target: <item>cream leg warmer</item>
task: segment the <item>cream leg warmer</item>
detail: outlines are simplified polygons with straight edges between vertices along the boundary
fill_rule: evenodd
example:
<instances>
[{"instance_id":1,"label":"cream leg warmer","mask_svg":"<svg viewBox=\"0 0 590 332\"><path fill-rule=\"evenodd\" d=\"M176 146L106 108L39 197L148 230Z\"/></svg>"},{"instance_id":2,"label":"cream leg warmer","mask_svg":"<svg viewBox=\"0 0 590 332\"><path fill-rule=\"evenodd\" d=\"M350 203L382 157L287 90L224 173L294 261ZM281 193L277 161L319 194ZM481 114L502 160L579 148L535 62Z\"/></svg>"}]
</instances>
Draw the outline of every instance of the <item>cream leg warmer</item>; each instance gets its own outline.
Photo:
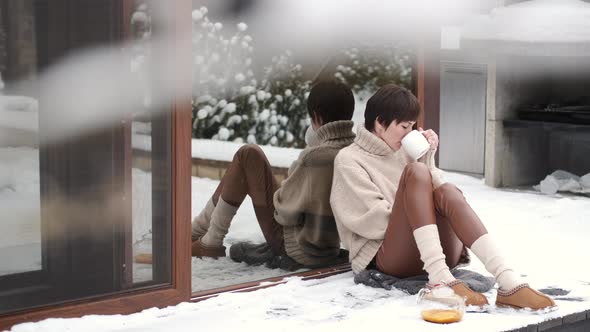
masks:
<instances>
[{"instance_id":1,"label":"cream leg warmer","mask_svg":"<svg viewBox=\"0 0 590 332\"><path fill-rule=\"evenodd\" d=\"M197 240L205 234L209 228L212 213L215 207L214 203L212 198L210 198L205 207L200 213L200 214L193 219L192 224L192 233L191 237L193 241Z\"/></svg>"},{"instance_id":2,"label":"cream leg warmer","mask_svg":"<svg viewBox=\"0 0 590 332\"><path fill-rule=\"evenodd\" d=\"M202 243L209 246L219 246L223 245L223 240L229 229L233 217L239 209L225 202L220 196L218 202L213 211L211 217L210 226L206 234L201 239Z\"/></svg>"},{"instance_id":3,"label":"cream leg warmer","mask_svg":"<svg viewBox=\"0 0 590 332\"><path fill-rule=\"evenodd\" d=\"M421 260L424 262L424 269L428 273L429 283L434 284L442 282L450 282L455 280L448 267L445 261L445 256L442 249L437 226L433 224L429 225L423 226L414 230L413 233L420 255Z\"/></svg>"},{"instance_id":4,"label":"cream leg warmer","mask_svg":"<svg viewBox=\"0 0 590 332\"><path fill-rule=\"evenodd\" d=\"M486 270L491 273L495 277L500 289L507 291L513 289L524 282L519 275L515 273L510 265L506 261L500 250L497 248L489 234L484 234L475 241L470 248L473 252L482 262L485 266Z\"/></svg>"}]
</instances>

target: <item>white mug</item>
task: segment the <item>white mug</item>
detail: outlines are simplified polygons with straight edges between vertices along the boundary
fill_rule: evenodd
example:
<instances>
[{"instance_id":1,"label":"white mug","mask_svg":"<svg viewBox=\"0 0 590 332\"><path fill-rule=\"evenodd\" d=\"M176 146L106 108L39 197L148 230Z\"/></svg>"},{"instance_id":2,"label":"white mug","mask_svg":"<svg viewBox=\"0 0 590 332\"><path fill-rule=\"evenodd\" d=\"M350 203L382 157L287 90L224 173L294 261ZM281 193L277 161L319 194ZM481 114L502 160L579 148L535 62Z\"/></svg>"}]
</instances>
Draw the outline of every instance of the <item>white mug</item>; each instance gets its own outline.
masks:
<instances>
[{"instance_id":1,"label":"white mug","mask_svg":"<svg viewBox=\"0 0 590 332\"><path fill-rule=\"evenodd\" d=\"M412 130L402 139L401 143L403 148L410 157L414 160L418 159L427 153L430 148L430 145L427 140L422 133L416 130Z\"/></svg>"}]
</instances>

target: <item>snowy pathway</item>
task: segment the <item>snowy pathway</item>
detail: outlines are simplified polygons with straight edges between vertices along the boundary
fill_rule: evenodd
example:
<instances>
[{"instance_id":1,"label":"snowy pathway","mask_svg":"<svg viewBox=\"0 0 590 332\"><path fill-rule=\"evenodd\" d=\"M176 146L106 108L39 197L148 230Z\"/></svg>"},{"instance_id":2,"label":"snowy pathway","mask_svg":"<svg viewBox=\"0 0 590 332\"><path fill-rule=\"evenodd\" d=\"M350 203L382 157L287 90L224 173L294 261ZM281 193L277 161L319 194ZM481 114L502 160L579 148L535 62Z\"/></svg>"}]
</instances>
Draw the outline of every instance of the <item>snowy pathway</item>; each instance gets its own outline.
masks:
<instances>
[{"instance_id":1,"label":"snowy pathway","mask_svg":"<svg viewBox=\"0 0 590 332\"><path fill-rule=\"evenodd\" d=\"M512 262L533 286L540 288L559 287L568 290L570 294L555 297L560 309L552 313L534 314L505 309L494 309L489 313L468 313L460 323L446 326L430 324L420 320L416 298L395 290L387 291L354 284L351 272L319 280L304 281L299 278L291 278L287 283L249 293L224 294L198 303L185 303L162 309L153 308L133 315L89 316L73 319L49 319L41 322L22 324L14 327L12 331L60 331L69 330L102 331L229 331L237 330L280 331L345 331L393 329L407 331L499 331L516 328L577 312L590 310L590 267L586 263L590 245L586 238L590 232L590 198L579 196L546 196L531 192L507 191L486 187L482 180L449 172L447 178L460 186L468 200L486 224L490 233L499 241ZM469 269L483 272L482 266L475 258ZM494 301L496 291L486 293L490 301ZM212 181L203 194L207 195L216 182Z\"/></svg>"}]
</instances>

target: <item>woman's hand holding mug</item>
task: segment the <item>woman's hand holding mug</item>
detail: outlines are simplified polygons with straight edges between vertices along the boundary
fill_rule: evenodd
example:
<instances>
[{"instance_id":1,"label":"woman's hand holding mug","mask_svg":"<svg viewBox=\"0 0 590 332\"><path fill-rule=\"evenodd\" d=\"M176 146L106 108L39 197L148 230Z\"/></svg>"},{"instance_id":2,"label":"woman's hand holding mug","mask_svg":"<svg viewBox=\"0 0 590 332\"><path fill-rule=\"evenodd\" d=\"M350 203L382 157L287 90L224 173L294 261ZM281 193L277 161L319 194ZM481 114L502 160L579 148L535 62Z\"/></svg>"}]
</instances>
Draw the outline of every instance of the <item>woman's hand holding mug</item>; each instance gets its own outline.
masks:
<instances>
[{"instance_id":1,"label":"woman's hand holding mug","mask_svg":"<svg viewBox=\"0 0 590 332\"><path fill-rule=\"evenodd\" d=\"M439 139L437 134L432 129L424 130L422 129L424 128L419 127L418 130L426 139L430 145L430 149L432 150L436 150L438 146L439 142Z\"/></svg>"},{"instance_id":2,"label":"woman's hand holding mug","mask_svg":"<svg viewBox=\"0 0 590 332\"><path fill-rule=\"evenodd\" d=\"M426 154L430 148L430 145L425 136L420 132L416 130L412 130L412 131L405 135L401 142L402 147L411 159L416 160Z\"/></svg>"}]
</instances>

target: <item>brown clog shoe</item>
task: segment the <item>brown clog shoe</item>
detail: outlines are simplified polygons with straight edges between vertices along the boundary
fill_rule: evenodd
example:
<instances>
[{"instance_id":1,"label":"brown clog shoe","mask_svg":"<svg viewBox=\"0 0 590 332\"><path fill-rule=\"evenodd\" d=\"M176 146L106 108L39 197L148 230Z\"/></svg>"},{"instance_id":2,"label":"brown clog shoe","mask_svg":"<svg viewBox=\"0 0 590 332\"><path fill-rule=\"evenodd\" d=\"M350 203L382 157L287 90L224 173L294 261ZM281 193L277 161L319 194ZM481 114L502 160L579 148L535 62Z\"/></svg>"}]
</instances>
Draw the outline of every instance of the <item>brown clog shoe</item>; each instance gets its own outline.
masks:
<instances>
[{"instance_id":1,"label":"brown clog shoe","mask_svg":"<svg viewBox=\"0 0 590 332\"><path fill-rule=\"evenodd\" d=\"M518 286L508 291L503 291L499 289L496 300L496 305L500 307L508 307L520 309L525 308L529 308L533 310L539 310L552 308L556 307L555 302L548 296L532 288L526 283Z\"/></svg>"},{"instance_id":2,"label":"brown clog shoe","mask_svg":"<svg viewBox=\"0 0 590 332\"><path fill-rule=\"evenodd\" d=\"M459 280L455 280L451 282L445 282L444 284L450 288L458 295L465 298L465 306L477 306L481 308L489 304L488 300L487 300L486 296L478 292L471 290L463 281ZM427 287L429 288L436 287L430 284L427 284Z\"/></svg>"},{"instance_id":3,"label":"brown clog shoe","mask_svg":"<svg viewBox=\"0 0 590 332\"><path fill-rule=\"evenodd\" d=\"M208 257L217 258L226 256L226 247L222 245L220 246L209 246L202 243L200 238L196 240L194 242L193 240L191 248L191 253L193 257Z\"/></svg>"},{"instance_id":4,"label":"brown clog shoe","mask_svg":"<svg viewBox=\"0 0 590 332\"><path fill-rule=\"evenodd\" d=\"M470 305L482 307L489 304L488 300L487 300L486 296L478 292L471 290L463 281L459 280L454 281L449 283L446 283L456 294L465 298L465 303L468 307Z\"/></svg>"}]
</instances>

